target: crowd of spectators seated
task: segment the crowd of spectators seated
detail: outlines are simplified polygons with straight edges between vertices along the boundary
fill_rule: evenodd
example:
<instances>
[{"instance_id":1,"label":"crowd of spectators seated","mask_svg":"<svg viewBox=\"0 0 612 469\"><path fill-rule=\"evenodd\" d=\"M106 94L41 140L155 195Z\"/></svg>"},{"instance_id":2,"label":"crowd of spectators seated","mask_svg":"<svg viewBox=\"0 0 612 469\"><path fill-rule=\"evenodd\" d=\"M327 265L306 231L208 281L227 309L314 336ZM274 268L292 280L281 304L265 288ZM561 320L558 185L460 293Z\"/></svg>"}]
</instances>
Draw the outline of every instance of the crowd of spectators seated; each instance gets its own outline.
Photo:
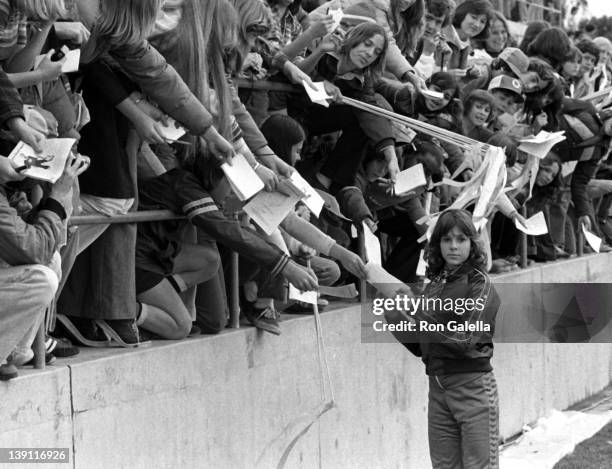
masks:
<instances>
[{"instance_id":1,"label":"crowd of spectators seated","mask_svg":"<svg viewBox=\"0 0 612 469\"><path fill-rule=\"evenodd\" d=\"M529 238L529 258L536 263L575 255L583 227L604 239L603 252L612 240L612 170L608 160L611 129L609 93L599 93L612 87L612 44L608 38L567 32L544 22L529 23L522 39L513 37L505 17L484 0L334 0L330 2L291 0L0 0L0 187L0 260L0 378L9 379L33 360L32 341L42 324L46 333L47 362L78 353L78 346L136 346L148 341L218 333L228 325L228 274L233 252L239 254L239 294L241 315L256 328L277 335L281 333L280 313L308 313L310 306L287 299L287 283L302 291L358 282L368 276L354 233L366 229L380 237L384 268L403 282L419 282L418 265L432 217L454 204L462 187L477 177L487 152L469 151L450 140L418 132L407 140L391 117L342 102L347 97L473 140L474 148L503 147L506 158L497 198L489 205L480 234L487 240L490 272L505 272L518 268L519 226L534 214L543 211L549 234ZM238 154L245 159L269 193L278 192L294 172L301 174L325 201L318 215L300 200L269 234L244 214L242 202L220 166L233 163ZM7 157L21 140L40 153L54 137L76 139L62 176L53 184L28 177ZM70 224L74 215L116 216L162 208L183 217L142 223ZM541 159L519 149L521 137L561 130L566 138ZM408 194L394 194L394 182L401 171L421 163L429 183ZM64 74L61 47L81 50L79 70ZM304 89L323 81L329 106L312 103ZM176 142L164 133L173 119L187 131ZM268 82L269 86L237 86L245 82ZM329 301L319 296L320 308Z\"/></svg>"}]
</instances>

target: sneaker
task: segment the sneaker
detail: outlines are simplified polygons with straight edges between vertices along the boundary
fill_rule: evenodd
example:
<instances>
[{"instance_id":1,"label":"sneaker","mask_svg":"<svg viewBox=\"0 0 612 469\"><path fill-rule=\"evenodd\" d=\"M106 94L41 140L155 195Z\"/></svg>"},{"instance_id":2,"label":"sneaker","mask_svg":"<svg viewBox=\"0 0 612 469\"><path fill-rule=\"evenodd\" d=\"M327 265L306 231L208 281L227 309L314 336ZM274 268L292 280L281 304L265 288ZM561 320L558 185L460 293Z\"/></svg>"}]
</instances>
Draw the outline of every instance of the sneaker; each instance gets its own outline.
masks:
<instances>
[{"instance_id":1,"label":"sneaker","mask_svg":"<svg viewBox=\"0 0 612 469\"><path fill-rule=\"evenodd\" d=\"M192 337L201 335L202 333L202 331L200 327L194 323L193 323L190 331L188 335L188 337Z\"/></svg>"},{"instance_id":2,"label":"sneaker","mask_svg":"<svg viewBox=\"0 0 612 469\"><path fill-rule=\"evenodd\" d=\"M280 326L277 319L277 314L273 307L267 307L263 309L258 309L251 305L247 312L246 307L243 312L248 321L255 327L261 330L277 335L281 334Z\"/></svg>"},{"instance_id":3,"label":"sneaker","mask_svg":"<svg viewBox=\"0 0 612 469\"><path fill-rule=\"evenodd\" d=\"M105 321L119 337L121 340L127 344L136 344L140 343L139 330L134 319L130 319L120 320L105 320Z\"/></svg>"},{"instance_id":4,"label":"sneaker","mask_svg":"<svg viewBox=\"0 0 612 469\"><path fill-rule=\"evenodd\" d=\"M49 337L55 341L55 345L53 350L48 350L46 351L51 352L58 358L64 358L74 356L80 353L80 351L78 347L72 344L72 342L65 338L53 338Z\"/></svg>"},{"instance_id":5,"label":"sneaker","mask_svg":"<svg viewBox=\"0 0 612 469\"><path fill-rule=\"evenodd\" d=\"M0 365L0 381L7 381L16 378L18 375L18 371L16 367L14 365L10 364L4 364Z\"/></svg>"}]
</instances>

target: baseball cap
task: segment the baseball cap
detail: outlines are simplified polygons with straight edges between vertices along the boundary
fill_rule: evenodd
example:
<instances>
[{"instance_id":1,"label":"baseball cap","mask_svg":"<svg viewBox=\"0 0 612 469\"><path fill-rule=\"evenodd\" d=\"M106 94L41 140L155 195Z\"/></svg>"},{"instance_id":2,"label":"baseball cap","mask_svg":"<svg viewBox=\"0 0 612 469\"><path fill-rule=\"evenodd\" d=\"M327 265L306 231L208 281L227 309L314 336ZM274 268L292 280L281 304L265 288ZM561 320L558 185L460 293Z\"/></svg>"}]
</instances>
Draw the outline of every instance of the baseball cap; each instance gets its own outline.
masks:
<instances>
[{"instance_id":1,"label":"baseball cap","mask_svg":"<svg viewBox=\"0 0 612 469\"><path fill-rule=\"evenodd\" d=\"M506 75L500 75L493 78L488 86L488 90L491 91L497 89L505 89L510 91L522 97L523 95L523 88L520 80Z\"/></svg>"},{"instance_id":2,"label":"baseball cap","mask_svg":"<svg viewBox=\"0 0 612 469\"><path fill-rule=\"evenodd\" d=\"M537 74L528 71L529 63L529 59L525 53L519 49L514 47L508 47L502 50L498 56L499 59L504 61L510 69L521 81L525 92L537 89L538 85Z\"/></svg>"}]
</instances>

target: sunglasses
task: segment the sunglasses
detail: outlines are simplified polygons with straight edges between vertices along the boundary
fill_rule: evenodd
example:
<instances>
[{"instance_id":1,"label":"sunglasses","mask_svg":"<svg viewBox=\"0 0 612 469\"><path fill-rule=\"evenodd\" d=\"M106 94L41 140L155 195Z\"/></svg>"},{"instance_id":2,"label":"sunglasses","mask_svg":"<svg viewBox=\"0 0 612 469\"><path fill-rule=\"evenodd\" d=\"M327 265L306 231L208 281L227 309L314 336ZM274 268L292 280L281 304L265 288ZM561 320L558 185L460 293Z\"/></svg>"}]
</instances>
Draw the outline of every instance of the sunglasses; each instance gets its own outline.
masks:
<instances>
[{"instance_id":1,"label":"sunglasses","mask_svg":"<svg viewBox=\"0 0 612 469\"><path fill-rule=\"evenodd\" d=\"M246 34L250 34L260 36L265 34L269 32L269 27L263 25L257 24L253 24L246 27Z\"/></svg>"}]
</instances>

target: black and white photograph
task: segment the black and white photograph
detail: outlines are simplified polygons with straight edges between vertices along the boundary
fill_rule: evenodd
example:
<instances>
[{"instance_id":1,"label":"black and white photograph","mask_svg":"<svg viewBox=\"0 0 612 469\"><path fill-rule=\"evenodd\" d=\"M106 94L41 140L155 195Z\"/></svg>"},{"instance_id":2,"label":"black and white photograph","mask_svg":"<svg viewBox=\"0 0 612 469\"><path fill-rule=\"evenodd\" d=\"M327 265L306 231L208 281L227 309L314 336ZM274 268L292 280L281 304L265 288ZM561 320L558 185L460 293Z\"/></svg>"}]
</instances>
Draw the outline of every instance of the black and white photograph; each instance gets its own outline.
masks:
<instances>
[{"instance_id":1,"label":"black and white photograph","mask_svg":"<svg viewBox=\"0 0 612 469\"><path fill-rule=\"evenodd\" d=\"M612 3L605 0L0 0L0 469L346 469L612 469Z\"/></svg>"}]
</instances>

